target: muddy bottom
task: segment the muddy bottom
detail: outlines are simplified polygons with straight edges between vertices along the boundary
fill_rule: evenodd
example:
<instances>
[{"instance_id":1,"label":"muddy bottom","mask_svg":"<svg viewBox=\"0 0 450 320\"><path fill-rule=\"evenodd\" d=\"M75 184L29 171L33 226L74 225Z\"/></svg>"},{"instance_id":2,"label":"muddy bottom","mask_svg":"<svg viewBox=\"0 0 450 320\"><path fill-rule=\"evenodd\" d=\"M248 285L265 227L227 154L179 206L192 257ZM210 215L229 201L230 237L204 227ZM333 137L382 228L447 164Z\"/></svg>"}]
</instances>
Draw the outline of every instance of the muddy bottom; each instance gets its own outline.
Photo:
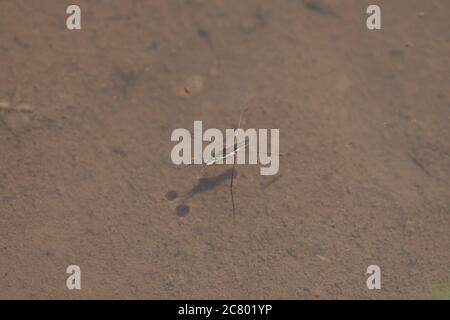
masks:
<instances>
[{"instance_id":1,"label":"muddy bottom","mask_svg":"<svg viewBox=\"0 0 450 320\"><path fill-rule=\"evenodd\" d=\"M66 3L55 0L36 1L14 0L0 3L0 298L17 298L234 299L384 299L445 298L450 289L450 187L449 0L416 0L376 1L382 10L382 29L370 31L366 27L368 1L342 0L156 1L80 0L82 29L70 31L66 29ZM235 165L216 165L204 171L201 165L173 165L171 133L179 127L192 131L195 120L202 120L204 128L233 128L238 125L240 111L247 102L252 106L242 121L241 128L280 128L280 170L275 176L261 176L259 165ZM368 290L366 270L371 264L381 267L381 290ZM67 266L78 265L81 270L81 290L67 290ZM235 207L234 214L230 190L232 177Z\"/></svg>"}]
</instances>

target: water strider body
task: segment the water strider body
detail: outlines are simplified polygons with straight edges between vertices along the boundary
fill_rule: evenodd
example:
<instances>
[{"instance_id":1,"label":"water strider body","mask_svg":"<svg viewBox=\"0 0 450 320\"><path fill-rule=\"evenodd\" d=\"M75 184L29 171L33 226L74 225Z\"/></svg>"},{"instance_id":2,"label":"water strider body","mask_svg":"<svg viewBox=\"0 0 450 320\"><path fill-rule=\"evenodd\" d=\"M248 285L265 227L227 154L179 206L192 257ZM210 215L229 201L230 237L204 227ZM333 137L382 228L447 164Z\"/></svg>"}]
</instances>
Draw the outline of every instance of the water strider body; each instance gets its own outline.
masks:
<instances>
[{"instance_id":1,"label":"water strider body","mask_svg":"<svg viewBox=\"0 0 450 320\"><path fill-rule=\"evenodd\" d=\"M215 154L211 157L205 160L205 165L207 166L215 164L220 160L222 160L235 155L239 150L244 149L249 143L249 137L245 137L244 141L236 142L233 146L225 147L223 148L222 152L216 155Z\"/></svg>"}]
</instances>

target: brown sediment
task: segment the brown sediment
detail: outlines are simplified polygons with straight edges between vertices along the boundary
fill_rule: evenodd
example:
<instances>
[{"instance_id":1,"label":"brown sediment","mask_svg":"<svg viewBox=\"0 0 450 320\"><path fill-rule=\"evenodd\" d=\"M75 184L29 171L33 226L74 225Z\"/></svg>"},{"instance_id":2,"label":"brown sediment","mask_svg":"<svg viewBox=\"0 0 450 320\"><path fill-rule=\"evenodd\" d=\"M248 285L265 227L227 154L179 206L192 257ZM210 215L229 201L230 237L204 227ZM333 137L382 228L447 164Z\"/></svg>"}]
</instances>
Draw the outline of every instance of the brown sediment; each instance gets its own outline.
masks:
<instances>
[{"instance_id":1,"label":"brown sediment","mask_svg":"<svg viewBox=\"0 0 450 320\"><path fill-rule=\"evenodd\" d=\"M385 299L422 297L450 284L450 143L448 73L449 1L398 0L378 2L382 9L382 30L370 31L365 28L367 2L356 0L328 1L276 1L270 0L182 1L173 6L170 1L77 0L82 10L82 31L65 30L65 9L58 0L33 1L2 1L0 16L0 298L121 298L154 299L173 298L258 299L262 298ZM240 177L234 182L235 200L240 213L232 221L229 188L230 168L224 165L211 177L197 180L191 176L197 166L176 167L170 160L172 130L189 127L194 120L202 120L206 128L233 128L243 104L252 96L254 105L242 128L280 128L280 177L260 176L256 166L235 166ZM66 268L75 263L82 269L82 290L75 293L65 288ZM374 263L382 269L382 290L366 290L366 268Z\"/></svg>"}]
</instances>

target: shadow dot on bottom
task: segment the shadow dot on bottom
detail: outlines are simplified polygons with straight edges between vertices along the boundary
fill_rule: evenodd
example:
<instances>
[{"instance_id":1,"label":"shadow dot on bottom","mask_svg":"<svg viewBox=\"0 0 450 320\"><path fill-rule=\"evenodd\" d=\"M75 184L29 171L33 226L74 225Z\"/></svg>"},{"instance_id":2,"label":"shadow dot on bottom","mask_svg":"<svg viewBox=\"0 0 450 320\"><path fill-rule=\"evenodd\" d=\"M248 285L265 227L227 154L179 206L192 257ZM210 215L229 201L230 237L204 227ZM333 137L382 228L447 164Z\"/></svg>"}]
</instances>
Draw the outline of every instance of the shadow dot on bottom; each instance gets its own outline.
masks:
<instances>
[{"instance_id":1,"label":"shadow dot on bottom","mask_svg":"<svg viewBox=\"0 0 450 320\"><path fill-rule=\"evenodd\" d=\"M181 217L182 217L186 216L189 212L190 210L189 206L188 206L184 204L180 205L176 208L176 214Z\"/></svg>"}]
</instances>

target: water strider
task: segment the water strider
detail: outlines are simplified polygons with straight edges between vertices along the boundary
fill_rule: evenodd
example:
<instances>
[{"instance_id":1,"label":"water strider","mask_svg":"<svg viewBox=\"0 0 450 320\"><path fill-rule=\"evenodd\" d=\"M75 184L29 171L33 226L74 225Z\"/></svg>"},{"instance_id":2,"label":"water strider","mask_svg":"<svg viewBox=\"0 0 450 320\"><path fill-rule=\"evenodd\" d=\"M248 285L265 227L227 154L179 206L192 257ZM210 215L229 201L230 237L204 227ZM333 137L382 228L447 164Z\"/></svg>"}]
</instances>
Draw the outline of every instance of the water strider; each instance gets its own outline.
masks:
<instances>
[{"instance_id":1,"label":"water strider","mask_svg":"<svg viewBox=\"0 0 450 320\"><path fill-rule=\"evenodd\" d=\"M182 205L177 207L177 212L179 216L185 216L189 207L185 205L186 200L190 198L197 193L212 188L229 176L230 180L230 193L232 205L233 217L236 215L236 209L234 197L233 186L235 174L235 167L236 163L241 164L245 163L245 155L239 153L249 147L250 164L257 164L257 155L260 154L260 163L271 166L261 168L261 175L272 175L277 173L279 168L279 129L273 129L271 140L271 150L269 158L267 151L267 129L261 129L259 136L259 153L256 146L257 137L255 129L244 130L240 128L244 113L248 110L248 105L241 110L237 129L230 130L232 134L230 142L229 134L226 139L227 145L223 147L223 137L219 130L215 129L208 129L205 134L211 142L211 137L218 132L220 133L219 139L215 135L214 143L206 148L204 152L199 151L199 145L195 138L198 134L202 132L201 125L201 121L194 121L194 149L196 149L196 156L202 153L203 159L194 156L194 164L203 164L198 184L184 197ZM184 139L172 151L171 157L175 164L191 164L190 147L191 147L190 132L184 129L176 129L185 131L172 133L172 141L176 141L177 137ZM214 165L223 164L233 164L232 170L228 170L223 174L216 177L218 178L203 178L206 169ZM188 136L189 140L185 147L183 144L186 136ZM181 150L183 154L182 158L176 158L180 153ZM215 130L213 134L208 134L208 130ZM182 207L184 213L178 212ZM261 156L265 154L265 158Z\"/></svg>"}]
</instances>

